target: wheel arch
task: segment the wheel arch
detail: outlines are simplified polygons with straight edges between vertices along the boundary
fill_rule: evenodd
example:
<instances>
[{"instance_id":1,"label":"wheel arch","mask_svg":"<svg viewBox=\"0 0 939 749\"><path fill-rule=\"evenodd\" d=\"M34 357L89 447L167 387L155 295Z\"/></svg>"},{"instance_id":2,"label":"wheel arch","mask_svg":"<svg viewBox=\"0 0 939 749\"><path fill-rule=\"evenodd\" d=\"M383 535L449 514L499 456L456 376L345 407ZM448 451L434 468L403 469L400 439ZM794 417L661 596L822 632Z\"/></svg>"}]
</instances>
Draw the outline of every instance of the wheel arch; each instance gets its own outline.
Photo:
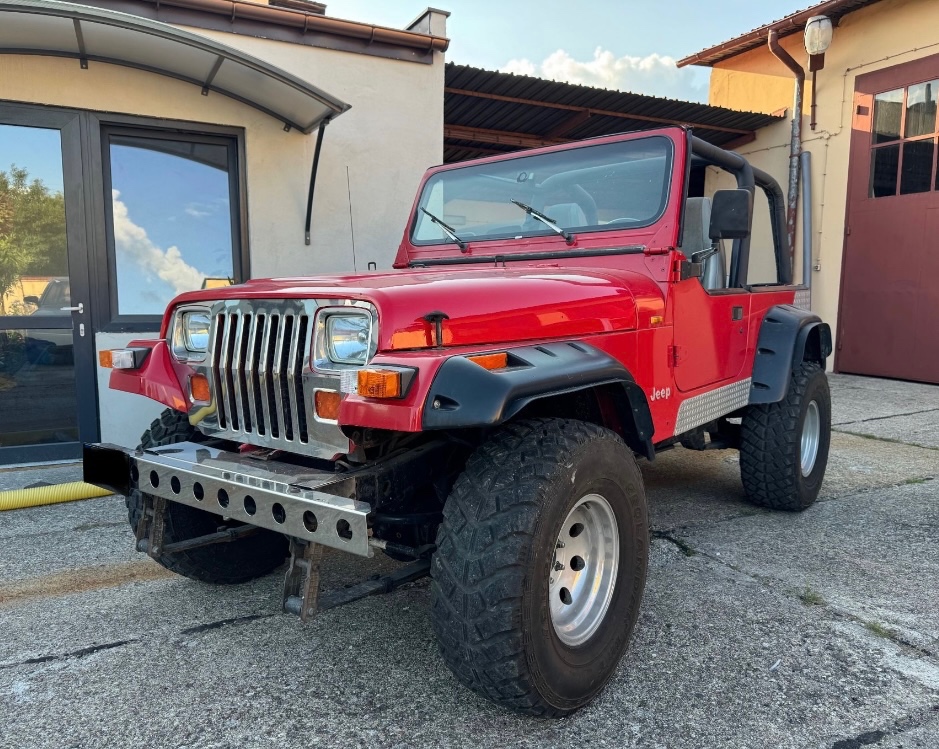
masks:
<instances>
[{"instance_id":1,"label":"wheel arch","mask_svg":"<svg viewBox=\"0 0 939 749\"><path fill-rule=\"evenodd\" d=\"M764 404L780 402L786 396L793 371L804 361L814 361L825 369L827 357L832 354L832 340L830 327L814 313L789 305L778 305L769 309L763 319L760 329L753 366L749 404Z\"/></svg>"},{"instance_id":2,"label":"wheel arch","mask_svg":"<svg viewBox=\"0 0 939 749\"><path fill-rule=\"evenodd\" d=\"M513 366L497 372L486 370L463 356L451 356L439 369L426 396L423 412L423 429L428 430L453 430L495 427L517 418L520 414L546 416L572 416L570 409L585 395L590 394L595 400L597 417L584 419L585 414L572 417L596 422L619 432L631 449L651 459L655 456L652 441L654 425L645 393L628 370L614 358L593 346L578 342L562 342L508 349Z\"/></svg>"}]
</instances>

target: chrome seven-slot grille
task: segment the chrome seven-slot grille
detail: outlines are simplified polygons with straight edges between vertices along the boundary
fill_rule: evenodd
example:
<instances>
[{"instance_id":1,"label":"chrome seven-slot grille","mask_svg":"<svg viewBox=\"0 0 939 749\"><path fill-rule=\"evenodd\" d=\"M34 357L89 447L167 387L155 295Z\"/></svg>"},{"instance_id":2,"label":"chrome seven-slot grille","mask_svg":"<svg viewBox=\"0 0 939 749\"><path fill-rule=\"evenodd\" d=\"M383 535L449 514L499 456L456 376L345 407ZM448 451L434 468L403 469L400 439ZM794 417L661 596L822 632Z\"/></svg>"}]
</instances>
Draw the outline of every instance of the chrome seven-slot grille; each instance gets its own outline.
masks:
<instances>
[{"instance_id":1,"label":"chrome seven-slot grille","mask_svg":"<svg viewBox=\"0 0 939 749\"><path fill-rule=\"evenodd\" d=\"M302 375L309 356L312 331L311 316L302 310L229 309L216 313L213 318L210 363L216 396L218 424L221 430L260 436L265 443L308 443L309 436Z\"/></svg>"}]
</instances>

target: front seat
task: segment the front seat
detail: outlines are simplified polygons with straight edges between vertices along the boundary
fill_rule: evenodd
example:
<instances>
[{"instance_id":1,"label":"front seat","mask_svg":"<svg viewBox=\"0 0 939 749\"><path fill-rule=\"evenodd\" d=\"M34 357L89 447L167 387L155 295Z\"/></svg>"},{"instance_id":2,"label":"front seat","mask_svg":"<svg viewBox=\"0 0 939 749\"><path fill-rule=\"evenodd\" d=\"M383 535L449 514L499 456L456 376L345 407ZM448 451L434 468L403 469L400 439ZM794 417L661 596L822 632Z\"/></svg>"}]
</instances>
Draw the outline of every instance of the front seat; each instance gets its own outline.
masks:
<instances>
[{"instance_id":1,"label":"front seat","mask_svg":"<svg viewBox=\"0 0 939 749\"><path fill-rule=\"evenodd\" d=\"M706 197L693 197L686 199L681 250L690 260L694 253L710 249L713 244L708 235L712 202ZM700 280L706 291L726 288L726 259L722 241L717 240L718 252L705 261L704 273Z\"/></svg>"},{"instance_id":2,"label":"front seat","mask_svg":"<svg viewBox=\"0 0 939 749\"><path fill-rule=\"evenodd\" d=\"M550 206L546 206L543 213L557 223L561 228L568 229L586 226L588 224L586 216L583 210L577 203L572 202L570 203L561 203Z\"/></svg>"}]
</instances>

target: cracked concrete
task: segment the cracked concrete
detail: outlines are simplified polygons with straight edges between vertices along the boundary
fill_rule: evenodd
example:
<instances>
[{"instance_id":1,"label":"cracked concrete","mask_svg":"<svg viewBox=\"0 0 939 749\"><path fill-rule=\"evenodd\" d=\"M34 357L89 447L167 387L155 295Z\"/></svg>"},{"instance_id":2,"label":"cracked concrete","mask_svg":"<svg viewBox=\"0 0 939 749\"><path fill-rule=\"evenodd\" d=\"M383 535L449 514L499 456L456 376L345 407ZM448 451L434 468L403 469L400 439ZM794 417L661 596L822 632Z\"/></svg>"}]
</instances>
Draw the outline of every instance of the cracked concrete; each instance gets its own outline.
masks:
<instances>
[{"instance_id":1,"label":"cracked concrete","mask_svg":"<svg viewBox=\"0 0 939 749\"><path fill-rule=\"evenodd\" d=\"M543 722L506 713L458 686L438 658L427 616L428 581L327 612L306 626L278 611L282 571L244 585L217 588L174 577L134 551L121 499L107 498L0 514L0 712L0 748L93 748L146 745L197 748L310 746L345 747L556 747L579 746L698 748L937 749L939 741L939 387L832 375L835 429L828 474L818 504L801 515L771 513L745 503L736 453L671 450L643 467L653 528L650 574L635 638L612 683L594 704L569 719ZM334 589L395 565L386 559L362 560L328 552L324 559L324 588ZM0 488L44 480L73 480L75 468L0 472Z\"/></svg>"}]
</instances>

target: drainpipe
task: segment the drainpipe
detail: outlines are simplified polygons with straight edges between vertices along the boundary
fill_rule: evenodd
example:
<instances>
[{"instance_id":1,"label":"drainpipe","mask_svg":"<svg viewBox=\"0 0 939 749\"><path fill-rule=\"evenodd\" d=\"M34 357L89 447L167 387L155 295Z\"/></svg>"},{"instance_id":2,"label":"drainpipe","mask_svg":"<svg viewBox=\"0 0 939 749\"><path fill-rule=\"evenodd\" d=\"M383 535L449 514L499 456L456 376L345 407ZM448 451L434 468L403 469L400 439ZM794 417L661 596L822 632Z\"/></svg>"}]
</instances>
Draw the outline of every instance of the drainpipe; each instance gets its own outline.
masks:
<instances>
[{"instance_id":1,"label":"drainpipe","mask_svg":"<svg viewBox=\"0 0 939 749\"><path fill-rule=\"evenodd\" d=\"M802 196L803 210L802 284L808 289L808 308L811 309L811 281L812 259L813 215L811 156L811 151L802 151L801 157Z\"/></svg>"},{"instance_id":2,"label":"drainpipe","mask_svg":"<svg viewBox=\"0 0 939 749\"><path fill-rule=\"evenodd\" d=\"M784 64L794 75L796 82L795 99L794 97L789 167L789 173L787 209L787 234L791 261L794 267L795 243L800 177L800 157L802 149L802 105L805 77L805 70L779 45L777 31L771 30L768 35L768 46L772 54Z\"/></svg>"}]
</instances>

